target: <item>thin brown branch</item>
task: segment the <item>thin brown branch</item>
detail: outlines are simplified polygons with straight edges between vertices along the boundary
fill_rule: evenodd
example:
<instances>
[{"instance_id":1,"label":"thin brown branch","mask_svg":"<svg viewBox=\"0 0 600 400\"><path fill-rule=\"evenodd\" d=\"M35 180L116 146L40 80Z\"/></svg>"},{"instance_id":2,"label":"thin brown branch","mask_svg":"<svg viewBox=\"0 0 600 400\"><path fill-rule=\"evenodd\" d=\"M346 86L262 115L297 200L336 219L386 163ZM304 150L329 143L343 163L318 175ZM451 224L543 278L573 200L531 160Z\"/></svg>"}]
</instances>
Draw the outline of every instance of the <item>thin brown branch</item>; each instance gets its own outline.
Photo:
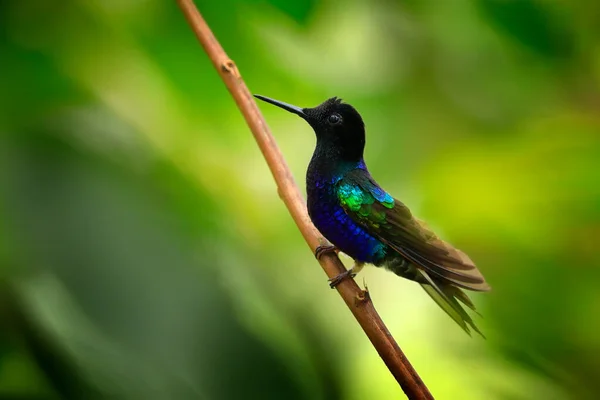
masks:
<instances>
[{"instance_id":1,"label":"thin brown branch","mask_svg":"<svg viewBox=\"0 0 600 400\"><path fill-rule=\"evenodd\" d=\"M276 182L279 194L308 245L314 253L316 247L327 242L314 226L307 213L305 202L286 162L252 96L244 82L234 62L228 57L191 0L176 0L198 39L236 102L255 138ZM350 310L387 366L406 394L409 399L433 399L427 388L395 341L376 311L367 291L362 291L352 279L345 279L336 288ZM330 279L346 270L336 254L324 255L319 263Z\"/></svg>"}]
</instances>

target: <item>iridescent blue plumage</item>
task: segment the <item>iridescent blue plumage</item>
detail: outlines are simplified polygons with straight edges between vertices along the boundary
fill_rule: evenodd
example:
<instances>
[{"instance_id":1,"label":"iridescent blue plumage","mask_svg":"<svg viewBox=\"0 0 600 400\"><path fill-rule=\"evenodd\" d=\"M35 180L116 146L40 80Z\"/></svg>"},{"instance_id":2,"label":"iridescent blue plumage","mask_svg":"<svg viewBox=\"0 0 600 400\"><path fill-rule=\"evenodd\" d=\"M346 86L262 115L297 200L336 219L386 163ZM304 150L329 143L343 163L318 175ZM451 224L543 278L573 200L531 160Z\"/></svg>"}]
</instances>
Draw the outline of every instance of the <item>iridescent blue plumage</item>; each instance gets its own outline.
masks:
<instances>
[{"instance_id":1,"label":"iridescent blue plumage","mask_svg":"<svg viewBox=\"0 0 600 400\"><path fill-rule=\"evenodd\" d=\"M418 282L440 307L468 333L471 328L479 332L471 318L458 301L474 310L474 305L460 288L485 292L489 287L480 272L467 255L440 239L421 222L415 218L403 203L395 199L378 185L370 174L363 159L365 143L365 129L361 116L353 107L333 97L315 108L301 108L260 96L256 97L299 115L309 123L317 135L317 144L307 171L307 204L310 218L322 234L341 251L352 257L355 261L353 268L333 279L331 285L335 286L348 276L352 276L366 263L385 268L404 278ZM317 258L322 253L317 249Z\"/></svg>"},{"instance_id":2,"label":"iridescent blue plumage","mask_svg":"<svg viewBox=\"0 0 600 400\"><path fill-rule=\"evenodd\" d=\"M331 176L322 176L313 168L309 168L309 174L307 175L308 209L311 219L320 232L339 248L344 253L361 262L376 264L380 263L385 257L389 247L384 244L351 218L344 209L339 199L339 191L347 192L347 197L361 197L362 189L358 186L347 185L341 188L336 185L343 177L344 172L365 168L364 163L357 163L354 165L350 164L340 168L340 172Z\"/></svg>"}]
</instances>

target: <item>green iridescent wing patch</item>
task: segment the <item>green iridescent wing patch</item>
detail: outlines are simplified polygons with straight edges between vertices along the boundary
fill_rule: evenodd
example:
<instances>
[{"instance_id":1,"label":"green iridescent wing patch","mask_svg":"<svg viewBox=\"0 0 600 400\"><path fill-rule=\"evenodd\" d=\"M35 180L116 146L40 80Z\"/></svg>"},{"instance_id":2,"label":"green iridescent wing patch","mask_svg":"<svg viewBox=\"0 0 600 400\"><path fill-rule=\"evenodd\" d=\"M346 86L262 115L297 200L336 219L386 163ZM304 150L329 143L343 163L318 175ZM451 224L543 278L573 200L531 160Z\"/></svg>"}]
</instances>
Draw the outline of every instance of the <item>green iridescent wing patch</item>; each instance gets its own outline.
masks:
<instances>
[{"instance_id":1,"label":"green iridescent wing patch","mask_svg":"<svg viewBox=\"0 0 600 400\"><path fill-rule=\"evenodd\" d=\"M339 201L348 214L354 214L364 222L368 222L371 227L379 227L381 223L385 222L385 213L373 206L376 202L381 204L388 208L394 207L394 199L387 193L380 189L375 194L369 190L364 188L356 182L352 182L352 180L344 180L338 184L337 192ZM380 198L384 202L379 202Z\"/></svg>"}]
</instances>

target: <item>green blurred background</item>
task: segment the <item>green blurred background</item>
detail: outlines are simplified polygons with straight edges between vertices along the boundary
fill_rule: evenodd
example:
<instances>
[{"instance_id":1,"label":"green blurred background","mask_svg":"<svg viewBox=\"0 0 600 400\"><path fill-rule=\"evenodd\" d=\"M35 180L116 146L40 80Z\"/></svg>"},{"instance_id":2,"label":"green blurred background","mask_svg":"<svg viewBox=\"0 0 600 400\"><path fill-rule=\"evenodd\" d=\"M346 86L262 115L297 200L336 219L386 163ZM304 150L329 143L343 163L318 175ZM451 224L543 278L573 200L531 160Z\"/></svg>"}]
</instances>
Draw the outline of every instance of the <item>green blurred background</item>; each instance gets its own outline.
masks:
<instances>
[{"instance_id":1,"label":"green blurred background","mask_svg":"<svg viewBox=\"0 0 600 400\"><path fill-rule=\"evenodd\" d=\"M273 180L238 110L174 2L157 0L4 1L0 10L0 398L153 399L403 399L402 392L315 261L277 195ZM600 394L600 3L596 0L571 2L540 0L343 0L196 0L196 4L253 91L301 106L313 106L335 95L358 107L367 124L366 160L377 180L450 242L472 255L494 290L474 297L483 317L476 320L489 339L469 338L414 284L372 267L364 270L356 281L366 282L379 313L437 399L596 399ZM300 185L316 139L305 122L270 105L260 105Z\"/></svg>"}]
</instances>

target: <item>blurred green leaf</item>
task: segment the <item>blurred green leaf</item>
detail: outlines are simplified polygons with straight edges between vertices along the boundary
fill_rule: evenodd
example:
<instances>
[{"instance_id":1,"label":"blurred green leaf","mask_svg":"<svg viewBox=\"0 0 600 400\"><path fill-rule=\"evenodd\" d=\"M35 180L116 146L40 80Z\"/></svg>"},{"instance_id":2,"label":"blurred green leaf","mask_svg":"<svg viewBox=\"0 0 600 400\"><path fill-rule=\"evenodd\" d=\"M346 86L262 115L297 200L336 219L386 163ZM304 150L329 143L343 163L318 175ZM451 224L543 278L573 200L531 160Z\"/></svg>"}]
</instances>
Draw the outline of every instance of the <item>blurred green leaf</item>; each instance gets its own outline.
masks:
<instances>
[{"instance_id":1,"label":"blurred green leaf","mask_svg":"<svg viewBox=\"0 0 600 400\"><path fill-rule=\"evenodd\" d=\"M298 22L304 24L306 23L311 15L311 13L316 6L317 2L316 0L300 0L296 1L276 0L267 0L267 2L276 8L285 13L291 17Z\"/></svg>"},{"instance_id":2,"label":"blurred green leaf","mask_svg":"<svg viewBox=\"0 0 600 400\"><path fill-rule=\"evenodd\" d=\"M552 3L536 0L478 0L478 5L482 11L493 24L521 44L542 56L557 59L567 59L574 55L575 46L573 34L565 19L552 8Z\"/></svg>"}]
</instances>

